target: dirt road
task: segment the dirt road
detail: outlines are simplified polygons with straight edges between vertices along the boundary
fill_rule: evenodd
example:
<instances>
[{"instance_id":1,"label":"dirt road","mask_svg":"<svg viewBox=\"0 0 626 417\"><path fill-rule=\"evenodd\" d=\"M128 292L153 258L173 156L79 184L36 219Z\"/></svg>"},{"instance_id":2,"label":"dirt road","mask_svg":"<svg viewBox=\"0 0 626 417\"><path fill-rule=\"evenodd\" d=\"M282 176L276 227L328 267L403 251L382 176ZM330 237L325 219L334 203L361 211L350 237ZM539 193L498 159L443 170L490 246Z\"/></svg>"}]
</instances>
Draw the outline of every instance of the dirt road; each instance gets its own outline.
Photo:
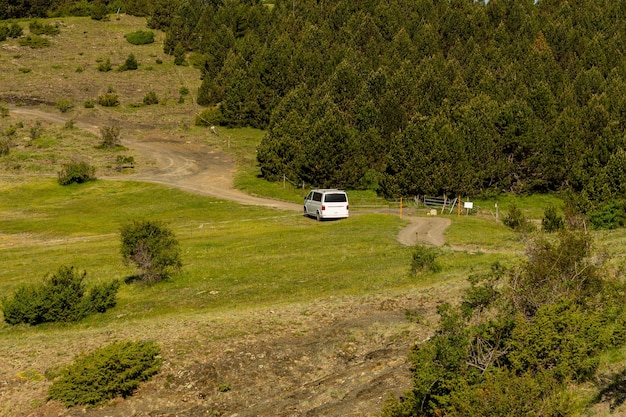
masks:
<instances>
[{"instance_id":1,"label":"dirt road","mask_svg":"<svg viewBox=\"0 0 626 417\"><path fill-rule=\"evenodd\" d=\"M283 210L300 212L303 208L299 205L282 201L252 196L235 189L233 185L233 175L236 164L230 155L201 144L184 141L160 140L157 134L144 133L141 140L131 134L122 138L123 145L141 154L144 160L154 161L153 168L124 178L168 185L185 191L232 201L242 204L269 207ZM398 240L401 244L410 246L420 243L437 246L442 246L445 242L444 231L451 223L449 219L433 217L408 217L411 223L399 232ZM68 118L58 114L49 113L38 109L22 107L9 107L11 113L17 116L44 120L65 125ZM75 126L97 135L101 134L96 121L79 120L75 120Z\"/></svg>"}]
</instances>

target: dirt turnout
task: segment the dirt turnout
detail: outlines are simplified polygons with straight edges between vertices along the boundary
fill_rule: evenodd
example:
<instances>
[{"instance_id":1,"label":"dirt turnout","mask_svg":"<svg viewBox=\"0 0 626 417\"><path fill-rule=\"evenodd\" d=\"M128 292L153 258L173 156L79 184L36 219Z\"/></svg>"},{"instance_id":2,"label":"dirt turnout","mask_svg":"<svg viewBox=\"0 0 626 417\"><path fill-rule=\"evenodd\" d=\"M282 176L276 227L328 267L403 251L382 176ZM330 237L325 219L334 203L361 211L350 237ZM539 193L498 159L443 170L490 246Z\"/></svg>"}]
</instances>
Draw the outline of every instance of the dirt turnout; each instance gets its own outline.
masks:
<instances>
[{"instance_id":1,"label":"dirt turnout","mask_svg":"<svg viewBox=\"0 0 626 417\"><path fill-rule=\"evenodd\" d=\"M166 360L162 371L128 400L118 399L103 407L92 409L67 409L55 402L43 403L48 382L31 382L18 378L0 365L0 397L6 405L0 407L0 415L13 416L214 416L250 417L257 416L377 416L389 392L398 395L411 387L407 355L412 344L429 336L432 323L436 320L436 301L430 292L416 290L412 293L324 299L301 305L279 306L275 309L239 313L235 316L211 317L199 315L177 320L166 319L148 328L132 324L117 330L116 337L157 339L162 345ZM233 188L234 161L230 156L202 144L161 139L157 130L144 132L141 138L133 135L124 138L124 145L140 154L143 159L154 161L150 169L137 173L131 179L160 183L191 192L239 202L301 212L300 205L250 196ZM443 232L450 220L433 217L409 217L411 223L397 236L400 243L410 245L420 242L436 245L444 245ZM64 117L36 109L11 108L12 115L65 123ZM43 369L55 352L54 347L43 344L33 365ZM84 346L96 346L106 343L109 335L93 334L84 329ZM76 126L98 134L97 121L77 120ZM454 289L436 288L437 297L453 296ZM421 319L408 321L406 311L414 312ZM167 361L168 352L179 352L175 361Z\"/></svg>"}]
</instances>

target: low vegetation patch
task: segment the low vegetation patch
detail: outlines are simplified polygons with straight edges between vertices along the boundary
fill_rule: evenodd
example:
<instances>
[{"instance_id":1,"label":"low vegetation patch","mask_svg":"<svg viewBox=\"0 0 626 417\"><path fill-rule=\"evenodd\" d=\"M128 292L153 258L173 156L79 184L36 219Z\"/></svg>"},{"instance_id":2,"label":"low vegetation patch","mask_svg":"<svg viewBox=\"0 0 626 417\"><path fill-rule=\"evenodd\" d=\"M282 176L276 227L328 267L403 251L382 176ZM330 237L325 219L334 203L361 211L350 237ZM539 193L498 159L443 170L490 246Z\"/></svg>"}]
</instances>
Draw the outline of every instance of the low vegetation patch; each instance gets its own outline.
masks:
<instances>
[{"instance_id":1,"label":"low vegetation patch","mask_svg":"<svg viewBox=\"0 0 626 417\"><path fill-rule=\"evenodd\" d=\"M118 95L114 93L106 93L98 97L98 104L105 107L115 107L119 105L120 104Z\"/></svg>"},{"instance_id":2,"label":"low vegetation patch","mask_svg":"<svg viewBox=\"0 0 626 417\"><path fill-rule=\"evenodd\" d=\"M73 102L69 99L61 99L56 103L56 107L61 113L65 113L70 110L74 107Z\"/></svg>"},{"instance_id":3,"label":"low vegetation patch","mask_svg":"<svg viewBox=\"0 0 626 417\"><path fill-rule=\"evenodd\" d=\"M64 164L58 174L58 182L60 185L81 184L86 182L96 180L95 172L97 170L86 161L75 160L68 163Z\"/></svg>"},{"instance_id":4,"label":"low vegetation patch","mask_svg":"<svg viewBox=\"0 0 626 417\"><path fill-rule=\"evenodd\" d=\"M152 105L160 103L158 97L154 91L150 91L144 96L143 100L143 104L146 105Z\"/></svg>"},{"instance_id":5,"label":"low vegetation patch","mask_svg":"<svg viewBox=\"0 0 626 417\"><path fill-rule=\"evenodd\" d=\"M29 30L31 34L38 35L43 35L54 36L60 34L60 30L58 26L48 24L44 24L37 20L35 20L29 24Z\"/></svg>"},{"instance_id":6,"label":"low vegetation patch","mask_svg":"<svg viewBox=\"0 0 626 417\"><path fill-rule=\"evenodd\" d=\"M528 244L528 259L517 267L507 270L496 263L490 272L473 275L470 279L470 287L459 307L447 303L439 306L440 324L433 337L413 348L411 356L414 389L398 400L390 400L382 415L386 417L457 415L461 416L524 415L562 416L575 414L573 403L566 396L567 386L593 379L603 354L626 343L623 324L626 319L624 284L605 267L602 256L595 255L590 236L577 231L561 233L557 240L540 237Z\"/></svg>"},{"instance_id":7,"label":"low vegetation patch","mask_svg":"<svg viewBox=\"0 0 626 417\"><path fill-rule=\"evenodd\" d=\"M411 265L411 270L412 274L417 274L423 271L428 270L436 273L441 271L441 267L436 261L437 256L438 258L440 252L438 248L421 245L416 245L415 249L413 253Z\"/></svg>"},{"instance_id":8,"label":"low vegetation patch","mask_svg":"<svg viewBox=\"0 0 626 417\"><path fill-rule=\"evenodd\" d=\"M118 72L119 71L138 70L138 63L134 55L135 54L130 53L124 63L118 68Z\"/></svg>"},{"instance_id":9,"label":"low vegetation patch","mask_svg":"<svg viewBox=\"0 0 626 417\"><path fill-rule=\"evenodd\" d=\"M139 31L132 32L125 35L125 39L130 43L136 45L142 45L147 44L154 43L154 32L150 31L146 31L138 30Z\"/></svg>"},{"instance_id":10,"label":"low vegetation patch","mask_svg":"<svg viewBox=\"0 0 626 417\"><path fill-rule=\"evenodd\" d=\"M88 354L80 355L72 364L61 370L51 386L48 395L48 400L60 400L68 407L81 405L94 406L119 396L126 398L132 395L141 383L148 380L159 371L163 360L159 357L160 349L154 342L138 342L126 341L114 343Z\"/></svg>"},{"instance_id":11,"label":"low vegetation patch","mask_svg":"<svg viewBox=\"0 0 626 417\"><path fill-rule=\"evenodd\" d=\"M32 49L37 49L44 48L50 46L50 41L42 36L36 35L29 35L19 40L19 44L22 46L29 47Z\"/></svg>"},{"instance_id":12,"label":"low vegetation patch","mask_svg":"<svg viewBox=\"0 0 626 417\"><path fill-rule=\"evenodd\" d=\"M33 325L49 322L77 322L89 314L97 312L103 312L116 305L116 295L119 288L119 281L114 281L108 284L97 285L87 291L84 281L87 272L78 273L73 267L61 266L57 272L46 277L40 285L32 286L21 285L12 297L3 299L2 303L5 322L11 325L23 323Z\"/></svg>"}]
</instances>

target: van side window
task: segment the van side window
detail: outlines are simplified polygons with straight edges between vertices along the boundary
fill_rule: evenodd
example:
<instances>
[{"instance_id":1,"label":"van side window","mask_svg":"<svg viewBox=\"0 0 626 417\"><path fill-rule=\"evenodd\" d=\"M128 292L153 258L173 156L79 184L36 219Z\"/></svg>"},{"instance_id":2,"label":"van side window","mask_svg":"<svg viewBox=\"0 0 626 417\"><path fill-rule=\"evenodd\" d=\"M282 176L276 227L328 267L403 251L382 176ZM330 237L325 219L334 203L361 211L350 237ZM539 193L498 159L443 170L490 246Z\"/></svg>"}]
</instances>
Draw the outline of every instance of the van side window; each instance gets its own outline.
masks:
<instances>
[{"instance_id":1,"label":"van side window","mask_svg":"<svg viewBox=\"0 0 626 417\"><path fill-rule=\"evenodd\" d=\"M325 202L330 203L337 203L346 202L347 198L345 194L343 193L330 193L325 195Z\"/></svg>"},{"instance_id":2,"label":"van side window","mask_svg":"<svg viewBox=\"0 0 626 417\"><path fill-rule=\"evenodd\" d=\"M322 194L317 192L314 192L313 196L313 200L319 202L323 201L322 200Z\"/></svg>"}]
</instances>

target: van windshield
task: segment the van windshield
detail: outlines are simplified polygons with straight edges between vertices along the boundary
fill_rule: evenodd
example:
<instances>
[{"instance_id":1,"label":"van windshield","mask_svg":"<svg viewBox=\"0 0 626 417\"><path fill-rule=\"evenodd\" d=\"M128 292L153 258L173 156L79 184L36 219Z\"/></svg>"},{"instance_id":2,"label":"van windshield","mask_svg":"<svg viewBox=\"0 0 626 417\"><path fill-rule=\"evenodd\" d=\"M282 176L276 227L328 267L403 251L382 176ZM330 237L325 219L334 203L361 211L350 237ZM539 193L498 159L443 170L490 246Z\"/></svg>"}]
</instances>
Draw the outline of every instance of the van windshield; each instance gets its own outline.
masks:
<instances>
[{"instance_id":1,"label":"van windshield","mask_svg":"<svg viewBox=\"0 0 626 417\"><path fill-rule=\"evenodd\" d=\"M332 203L345 202L347 201L347 197L345 194L341 193L331 193L325 195L325 202Z\"/></svg>"}]
</instances>

